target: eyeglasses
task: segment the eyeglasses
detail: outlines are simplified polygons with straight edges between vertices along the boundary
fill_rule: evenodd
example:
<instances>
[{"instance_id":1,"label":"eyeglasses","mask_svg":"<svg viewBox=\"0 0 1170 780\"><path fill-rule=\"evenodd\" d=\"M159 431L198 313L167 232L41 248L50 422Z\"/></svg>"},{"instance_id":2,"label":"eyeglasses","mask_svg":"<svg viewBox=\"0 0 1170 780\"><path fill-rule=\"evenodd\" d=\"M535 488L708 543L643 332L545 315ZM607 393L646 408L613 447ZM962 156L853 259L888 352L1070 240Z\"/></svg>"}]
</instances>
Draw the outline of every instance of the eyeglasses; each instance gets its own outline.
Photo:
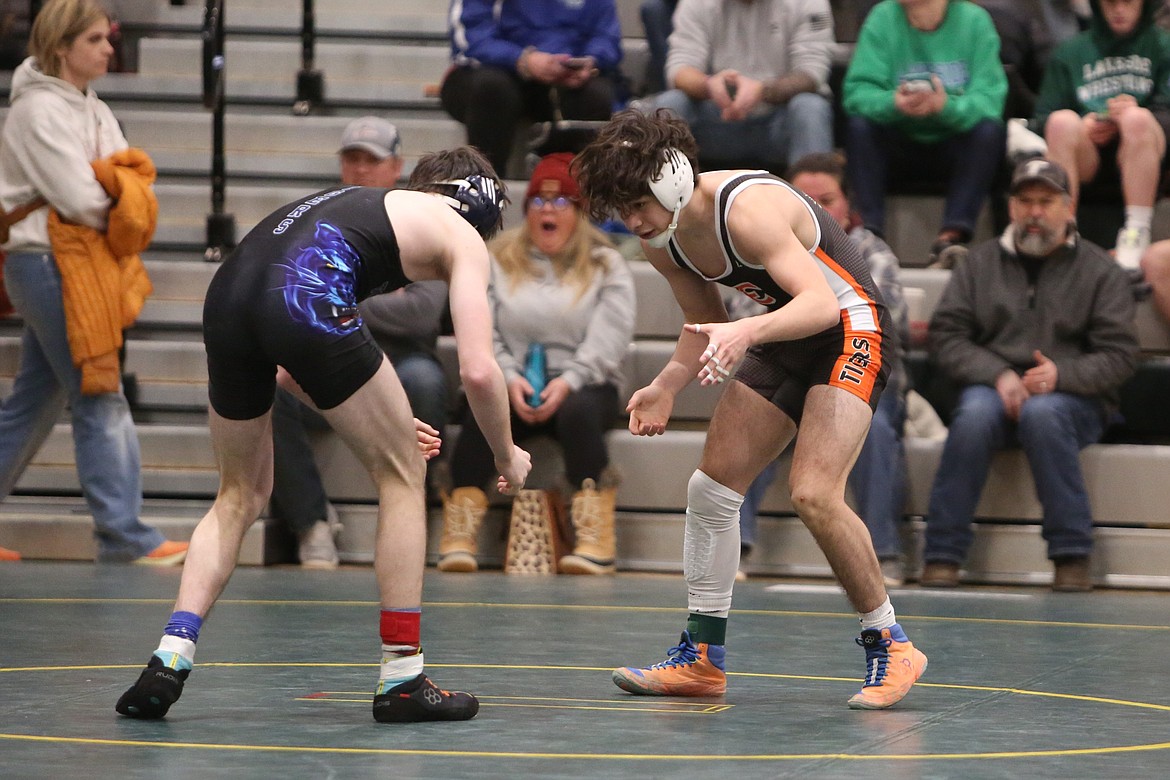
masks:
<instances>
[{"instance_id":1,"label":"eyeglasses","mask_svg":"<svg viewBox=\"0 0 1170 780\"><path fill-rule=\"evenodd\" d=\"M575 200L564 196L559 196L550 200L539 196L533 196L529 202L532 208L540 209L546 205L551 205L556 211L562 211L568 208L575 203Z\"/></svg>"}]
</instances>

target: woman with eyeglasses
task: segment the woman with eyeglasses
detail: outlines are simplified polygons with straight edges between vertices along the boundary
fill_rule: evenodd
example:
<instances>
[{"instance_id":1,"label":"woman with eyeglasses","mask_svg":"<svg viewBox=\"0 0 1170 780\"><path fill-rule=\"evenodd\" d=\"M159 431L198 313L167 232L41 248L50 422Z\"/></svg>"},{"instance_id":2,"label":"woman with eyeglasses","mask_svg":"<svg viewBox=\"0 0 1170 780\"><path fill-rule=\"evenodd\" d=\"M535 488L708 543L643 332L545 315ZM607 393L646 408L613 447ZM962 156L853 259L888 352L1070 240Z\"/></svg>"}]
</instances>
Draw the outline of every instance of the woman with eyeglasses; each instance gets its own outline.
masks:
<instances>
[{"instance_id":1,"label":"woman with eyeglasses","mask_svg":"<svg viewBox=\"0 0 1170 780\"><path fill-rule=\"evenodd\" d=\"M513 434L517 442L539 435L553 436L562 448L566 476L575 493L568 509L577 536L573 553L560 559L558 568L563 573L598 574L615 571L614 508L616 484L609 472L605 435L620 412L621 365L632 340L636 305L633 278L624 260L606 236L589 219L569 170L572 154L561 153L545 156L534 169L526 194L524 223L492 241L492 279L489 293L493 305L496 358L504 372L511 403ZM476 571L477 531L488 506L483 487L494 472L491 453L471 414L466 414L451 460L453 490L446 500L438 567L444 571ZM529 356L543 356L543 373Z\"/></svg>"}]
</instances>

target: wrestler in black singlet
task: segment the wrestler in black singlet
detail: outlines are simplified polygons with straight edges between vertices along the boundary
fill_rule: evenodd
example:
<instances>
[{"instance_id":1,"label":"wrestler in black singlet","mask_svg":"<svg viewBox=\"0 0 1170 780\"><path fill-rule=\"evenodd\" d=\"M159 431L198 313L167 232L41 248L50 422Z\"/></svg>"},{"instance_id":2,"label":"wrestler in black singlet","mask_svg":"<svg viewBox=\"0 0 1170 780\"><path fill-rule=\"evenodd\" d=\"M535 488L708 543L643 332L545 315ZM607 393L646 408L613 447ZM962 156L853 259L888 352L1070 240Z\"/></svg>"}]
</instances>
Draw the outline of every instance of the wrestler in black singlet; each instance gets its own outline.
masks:
<instances>
[{"instance_id":1,"label":"wrestler in black singlet","mask_svg":"<svg viewBox=\"0 0 1170 780\"><path fill-rule=\"evenodd\" d=\"M817 241L809 253L823 273L840 304L841 320L837 325L804 339L766 343L750 348L735 377L769 400L796 422L800 421L806 392L814 384L827 384L844 389L876 407L890 369L882 358L882 335L891 327L889 315L858 245L846 234L837 222L810 198L781 179L765 172L751 172L729 178L718 187L715 199L716 228L724 259L724 271L716 277L703 276L672 236L667 250L676 264L711 282L736 289L772 312L792 300L763 267L746 262L736 250L726 222L734 199L749 186L780 186L804 201L817 227Z\"/></svg>"},{"instance_id":2,"label":"wrestler in black singlet","mask_svg":"<svg viewBox=\"0 0 1170 780\"><path fill-rule=\"evenodd\" d=\"M386 188L344 187L319 192L284 206L255 226L217 271L206 294L203 321L212 409L225 418L242 420L258 417L270 408L274 397L276 365L283 365L321 409L336 407L369 380L379 367L384 356L358 314L357 303L371 295L403 287L410 281L403 273L397 242L385 209Z\"/></svg>"}]
</instances>

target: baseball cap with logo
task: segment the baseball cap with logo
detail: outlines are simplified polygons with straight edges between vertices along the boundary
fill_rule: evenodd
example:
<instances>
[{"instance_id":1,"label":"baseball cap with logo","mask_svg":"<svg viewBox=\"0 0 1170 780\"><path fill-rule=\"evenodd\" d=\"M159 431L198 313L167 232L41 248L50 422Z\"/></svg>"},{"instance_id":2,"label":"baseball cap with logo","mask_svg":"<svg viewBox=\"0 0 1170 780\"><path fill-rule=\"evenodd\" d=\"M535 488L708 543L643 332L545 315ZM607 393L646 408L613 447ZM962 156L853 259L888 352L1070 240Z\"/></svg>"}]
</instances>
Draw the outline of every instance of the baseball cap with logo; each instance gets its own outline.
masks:
<instances>
[{"instance_id":1,"label":"baseball cap with logo","mask_svg":"<svg viewBox=\"0 0 1170 780\"><path fill-rule=\"evenodd\" d=\"M1010 194L1015 195L1024 186L1030 184L1042 184L1064 194L1069 194L1069 181L1067 173L1061 165L1050 160L1042 158L1033 158L1020 163L1013 173L1010 186Z\"/></svg>"},{"instance_id":2,"label":"baseball cap with logo","mask_svg":"<svg viewBox=\"0 0 1170 780\"><path fill-rule=\"evenodd\" d=\"M386 120L375 116L367 116L353 120L346 128L343 134L339 153L355 149L367 151L379 159L400 155L400 138L396 127Z\"/></svg>"}]
</instances>

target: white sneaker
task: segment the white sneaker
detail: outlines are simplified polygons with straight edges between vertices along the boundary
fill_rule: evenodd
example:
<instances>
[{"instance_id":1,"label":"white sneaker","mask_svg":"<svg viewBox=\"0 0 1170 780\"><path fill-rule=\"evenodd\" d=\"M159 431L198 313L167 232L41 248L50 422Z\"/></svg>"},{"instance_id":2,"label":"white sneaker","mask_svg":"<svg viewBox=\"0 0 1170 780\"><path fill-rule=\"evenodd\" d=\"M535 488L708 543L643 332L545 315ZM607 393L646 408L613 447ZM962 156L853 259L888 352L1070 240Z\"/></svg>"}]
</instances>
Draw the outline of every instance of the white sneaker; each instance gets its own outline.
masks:
<instances>
[{"instance_id":1,"label":"white sneaker","mask_svg":"<svg viewBox=\"0 0 1170 780\"><path fill-rule=\"evenodd\" d=\"M905 576L902 562L900 558L898 559L888 559L880 561L885 587L899 587L905 584Z\"/></svg>"},{"instance_id":2,"label":"white sneaker","mask_svg":"<svg viewBox=\"0 0 1170 780\"><path fill-rule=\"evenodd\" d=\"M1117 263L1126 270L1136 270L1140 268L1140 261L1151 242L1151 236L1149 227L1138 228L1122 227L1118 233L1114 252Z\"/></svg>"},{"instance_id":3,"label":"white sneaker","mask_svg":"<svg viewBox=\"0 0 1170 780\"><path fill-rule=\"evenodd\" d=\"M1007 159L1013 168L1024 160L1036 157L1042 157L1046 155L1048 150L1047 144L1044 138L1028 128L1028 120L1021 118L1010 118L1006 124L1006 145Z\"/></svg>"},{"instance_id":4,"label":"white sneaker","mask_svg":"<svg viewBox=\"0 0 1170 780\"><path fill-rule=\"evenodd\" d=\"M340 560L335 538L341 527L335 510L331 504L327 504L327 519L316 522L310 529L301 536L298 551L300 563L303 568L316 569L335 569L339 566Z\"/></svg>"}]
</instances>

